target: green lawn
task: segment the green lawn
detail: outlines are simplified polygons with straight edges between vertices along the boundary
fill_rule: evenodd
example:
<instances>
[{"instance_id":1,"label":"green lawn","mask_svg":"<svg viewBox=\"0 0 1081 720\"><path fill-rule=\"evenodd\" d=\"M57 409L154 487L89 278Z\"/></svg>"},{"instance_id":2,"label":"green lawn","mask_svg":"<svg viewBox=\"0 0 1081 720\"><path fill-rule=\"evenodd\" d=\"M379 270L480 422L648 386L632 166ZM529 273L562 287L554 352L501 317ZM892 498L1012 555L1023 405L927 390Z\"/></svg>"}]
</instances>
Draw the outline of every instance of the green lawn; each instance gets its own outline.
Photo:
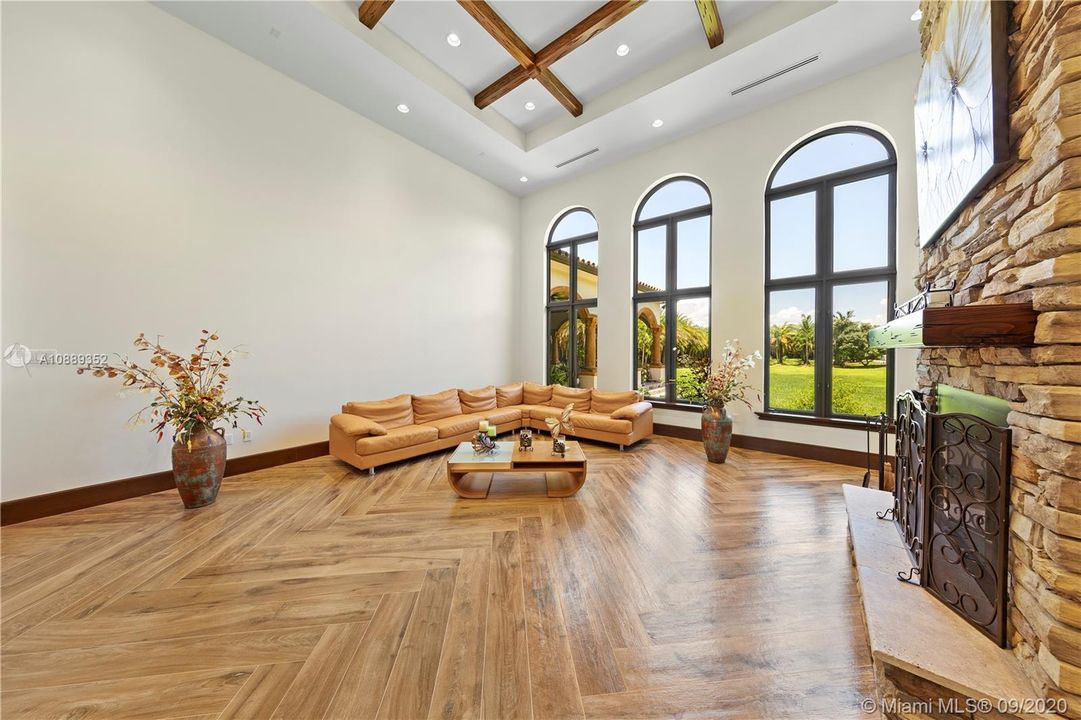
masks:
<instances>
[{"instance_id":1,"label":"green lawn","mask_svg":"<svg viewBox=\"0 0 1081 720\"><path fill-rule=\"evenodd\" d=\"M866 415L876 416L885 410L886 378L886 367L882 365L833 368L833 413L861 416ZM814 368L813 364L801 365L794 359L786 359L782 366L772 361L769 366L770 378L770 404L773 410L813 410L814 392Z\"/></svg>"}]
</instances>

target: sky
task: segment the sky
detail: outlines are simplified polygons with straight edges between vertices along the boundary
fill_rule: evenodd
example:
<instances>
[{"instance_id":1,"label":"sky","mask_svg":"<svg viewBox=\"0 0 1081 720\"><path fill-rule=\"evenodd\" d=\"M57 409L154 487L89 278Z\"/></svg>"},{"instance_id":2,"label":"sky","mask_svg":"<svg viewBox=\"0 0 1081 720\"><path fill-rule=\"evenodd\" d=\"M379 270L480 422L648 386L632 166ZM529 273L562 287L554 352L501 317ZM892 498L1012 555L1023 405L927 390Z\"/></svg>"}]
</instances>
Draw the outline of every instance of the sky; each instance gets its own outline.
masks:
<instances>
[{"instance_id":1,"label":"sky","mask_svg":"<svg viewBox=\"0 0 1081 720\"><path fill-rule=\"evenodd\" d=\"M853 310L855 320L877 325L886 323L888 305L887 294L887 282L876 282L834 286L833 312ZM814 317L815 289L806 289L775 291L770 294L770 325L789 323L798 324L805 313Z\"/></svg>"},{"instance_id":2,"label":"sky","mask_svg":"<svg viewBox=\"0 0 1081 720\"><path fill-rule=\"evenodd\" d=\"M566 214L553 229L550 240L553 242L597 232L598 228L596 220L591 213L586 210L575 210Z\"/></svg>"},{"instance_id":3,"label":"sky","mask_svg":"<svg viewBox=\"0 0 1081 720\"><path fill-rule=\"evenodd\" d=\"M788 158L775 174L771 187L775 188L841 170L888 159L888 155L883 145L876 139L864 133L845 132L827 135L802 147Z\"/></svg>"},{"instance_id":4,"label":"sky","mask_svg":"<svg viewBox=\"0 0 1081 720\"><path fill-rule=\"evenodd\" d=\"M888 260L889 186L888 174L835 187L833 201L834 270L839 271L886 266ZM817 199L815 191L770 201L771 243L770 273L773 278L797 277L814 273ZM799 149L781 166L774 177L773 188L840 170L886 159L889 153L877 139L862 133L830 134ZM703 287L709 284L711 221L706 217L679 223L677 230L677 288ZM887 321L887 283L877 282L834 286L832 302L833 312L853 310L855 320L880 325ZM642 208L640 218L647 219L710 203L709 193L698 184L687 180L669 183L652 195ZM638 281L666 290L666 230L664 226L638 231ZM803 314L815 315L814 289L773 291L769 303L770 323L799 323ZM568 214L553 231L553 241L597 231L596 220L585 210ZM709 298L681 301L677 311L701 325L709 325ZM579 255L596 262L596 244L592 244Z\"/></svg>"}]
</instances>

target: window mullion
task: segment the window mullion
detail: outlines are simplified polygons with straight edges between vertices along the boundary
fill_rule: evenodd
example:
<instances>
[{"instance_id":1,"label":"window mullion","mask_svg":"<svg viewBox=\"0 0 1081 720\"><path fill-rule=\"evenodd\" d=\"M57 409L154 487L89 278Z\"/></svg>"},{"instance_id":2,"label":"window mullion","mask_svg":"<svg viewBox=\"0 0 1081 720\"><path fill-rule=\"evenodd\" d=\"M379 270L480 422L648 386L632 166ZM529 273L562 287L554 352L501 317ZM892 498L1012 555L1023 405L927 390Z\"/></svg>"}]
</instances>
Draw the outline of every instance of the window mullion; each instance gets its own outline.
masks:
<instances>
[{"instance_id":1,"label":"window mullion","mask_svg":"<svg viewBox=\"0 0 1081 720\"><path fill-rule=\"evenodd\" d=\"M665 395L668 402L676 402L676 388L675 384L676 372L676 338L677 326L675 313L676 265L675 218L669 218L666 224L666 322L665 355L667 359L665 371L666 390Z\"/></svg>"},{"instance_id":2,"label":"window mullion","mask_svg":"<svg viewBox=\"0 0 1081 720\"><path fill-rule=\"evenodd\" d=\"M816 294L820 330L815 334L819 336L821 351L817 353L822 361L816 363L815 372L816 393L815 414L822 417L829 416L830 395L831 341L831 304L828 297L830 289L825 279L832 266L830 247L829 189L826 182L822 182L817 186L816 223L816 273L818 280Z\"/></svg>"},{"instance_id":3,"label":"window mullion","mask_svg":"<svg viewBox=\"0 0 1081 720\"><path fill-rule=\"evenodd\" d=\"M569 387L577 387L577 332L576 323L579 295L577 289L577 280L578 272L577 263L578 243L574 242L570 248L570 283L571 303L568 321L568 330L569 334L567 368L567 381Z\"/></svg>"}]
</instances>

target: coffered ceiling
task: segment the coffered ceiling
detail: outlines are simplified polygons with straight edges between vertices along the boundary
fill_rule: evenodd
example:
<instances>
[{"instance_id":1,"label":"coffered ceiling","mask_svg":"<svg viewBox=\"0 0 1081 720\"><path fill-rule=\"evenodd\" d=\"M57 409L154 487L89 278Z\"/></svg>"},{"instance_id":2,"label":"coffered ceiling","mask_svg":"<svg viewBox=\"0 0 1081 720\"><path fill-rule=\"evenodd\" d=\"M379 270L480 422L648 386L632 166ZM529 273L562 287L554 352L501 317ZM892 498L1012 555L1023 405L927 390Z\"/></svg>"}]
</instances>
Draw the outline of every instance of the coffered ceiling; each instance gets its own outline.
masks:
<instances>
[{"instance_id":1,"label":"coffered ceiling","mask_svg":"<svg viewBox=\"0 0 1081 720\"><path fill-rule=\"evenodd\" d=\"M399 0L363 8L372 29L361 22L358 0L259 2L190 2L170 0L156 5L351 109L519 195L640 152L919 48L916 27L909 19L916 4L910 1L771 2L724 0L715 3L723 31L723 42L711 48L696 3L689 0L651 0L629 10L594 0L493 0L466 8L452 0ZM565 40L570 28L613 10L619 14L552 63L544 65L545 48ZM489 104L477 96L508 75L521 82ZM813 57L817 59L739 94L732 91ZM565 89L561 96L539 74L547 69ZM581 160L557 167L566 160L597 149Z\"/></svg>"},{"instance_id":2,"label":"coffered ceiling","mask_svg":"<svg viewBox=\"0 0 1081 720\"><path fill-rule=\"evenodd\" d=\"M630 3L626 14L552 64L550 69L583 105L628 82L695 45L709 46L695 2L661 2ZM396 2L391 5L379 23L461 84L474 97L520 65L458 2ZM556 2L541 0L494 0L488 5L529 48L538 51L549 46L569 29L610 4L602 1ZM489 106L527 134L566 113L556 98L535 79L530 79ZM773 3L765 2L722 2L718 8L728 24L736 25ZM460 44L452 47L447 41L449 33L458 36ZM627 47L626 55L616 55L620 45Z\"/></svg>"}]
</instances>

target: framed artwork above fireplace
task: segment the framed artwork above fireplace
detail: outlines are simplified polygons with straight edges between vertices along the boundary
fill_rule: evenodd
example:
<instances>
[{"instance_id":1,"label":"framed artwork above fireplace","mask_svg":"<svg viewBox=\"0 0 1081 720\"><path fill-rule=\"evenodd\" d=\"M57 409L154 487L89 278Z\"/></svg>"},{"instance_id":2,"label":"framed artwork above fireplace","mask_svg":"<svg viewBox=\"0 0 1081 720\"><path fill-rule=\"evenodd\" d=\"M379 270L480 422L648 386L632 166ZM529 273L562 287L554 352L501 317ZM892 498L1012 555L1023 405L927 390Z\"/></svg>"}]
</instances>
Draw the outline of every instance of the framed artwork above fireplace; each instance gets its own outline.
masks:
<instances>
[{"instance_id":1,"label":"framed artwork above fireplace","mask_svg":"<svg viewBox=\"0 0 1081 720\"><path fill-rule=\"evenodd\" d=\"M1007 103L1007 23L1008 3L989 0L951 0L942 5L926 41L924 64L915 100L915 123L917 158L917 189L919 212L919 242L923 247L936 240L977 192L984 188L1009 160L1009 121Z\"/></svg>"}]
</instances>

